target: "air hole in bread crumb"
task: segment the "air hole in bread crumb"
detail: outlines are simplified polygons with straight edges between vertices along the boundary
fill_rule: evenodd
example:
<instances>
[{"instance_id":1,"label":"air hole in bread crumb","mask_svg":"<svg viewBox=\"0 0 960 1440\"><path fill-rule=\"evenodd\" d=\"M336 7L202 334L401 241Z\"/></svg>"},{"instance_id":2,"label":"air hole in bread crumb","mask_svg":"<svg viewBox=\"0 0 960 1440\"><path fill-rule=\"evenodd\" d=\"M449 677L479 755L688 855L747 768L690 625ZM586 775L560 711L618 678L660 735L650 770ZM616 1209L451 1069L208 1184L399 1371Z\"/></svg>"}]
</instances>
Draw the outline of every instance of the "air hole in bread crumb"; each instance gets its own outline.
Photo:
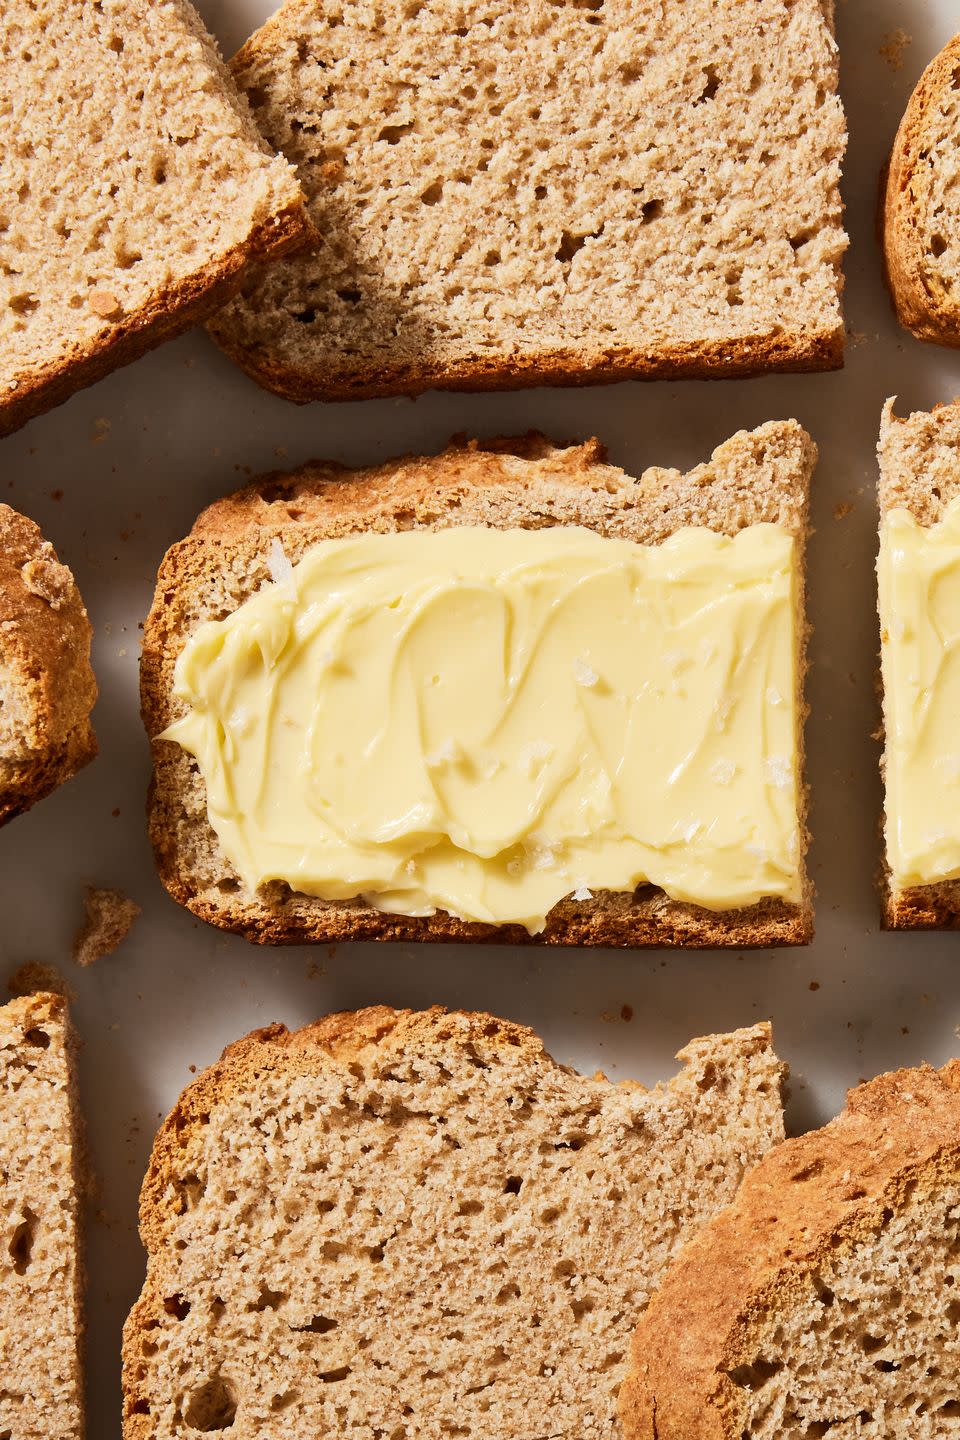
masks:
<instances>
[{"instance_id":1,"label":"air hole in bread crumb","mask_svg":"<svg viewBox=\"0 0 960 1440\"><path fill-rule=\"evenodd\" d=\"M960 1401L956 1400L950 1400L941 1405L936 1413L950 1417L960 1417Z\"/></svg>"},{"instance_id":2,"label":"air hole in bread crumb","mask_svg":"<svg viewBox=\"0 0 960 1440\"><path fill-rule=\"evenodd\" d=\"M414 130L414 126L413 121L402 125L387 126L382 128L377 137L378 140L382 140L391 145L397 144L399 140Z\"/></svg>"},{"instance_id":3,"label":"air hole in bread crumb","mask_svg":"<svg viewBox=\"0 0 960 1440\"><path fill-rule=\"evenodd\" d=\"M501 254L498 250L492 249L485 254L483 263L487 266L494 266L501 263Z\"/></svg>"},{"instance_id":4,"label":"air hole in bread crumb","mask_svg":"<svg viewBox=\"0 0 960 1440\"><path fill-rule=\"evenodd\" d=\"M189 1301L185 1300L181 1294L177 1293L163 1300L164 1312L182 1322L190 1312L191 1306Z\"/></svg>"},{"instance_id":5,"label":"air hole in bread crumb","mask_svg":"<svg viewBox=\"0 0 960 1440\"><path fill-rule=\"evenodd\" d=\"M931 235L930 250L935 258L940 258L945 252L948 247L948 243L942 235L938 234Z\"/></svg>"},{"instance_id":6,"label":"air hole in bread crumb","mask_svg":"<svg viewBox=\"0 0 960 1440\"><path fill-rule=\"evenodd\" d=\"M504 1188L504 1193L508 1193L514 1195L519 1194L523 1182L521 1177L512 1176L507 1179Z\"/></svg>"},{"instance_id":7,"label":"air hole in bread crumb","mask_svg":"<svg viewBox=\"0 0 960 1440\"><path fill-rule=\"evenodd\" d=\"M132 248L128 248L125 244L121 243L115 250L115 262L120 269L129 269L141 261L143 257L141 252Z\"/></svg>"},{"instance_id":8,"label":"air hole in bread crumb","mask_svg":"<svg viewBox=\"0 0 960 1440\"><path fill-rule=\"evenodd\" d=\"M274 1395L270 1403L270 1410L276 1412L288 1408L299 1399L299 1392L292 1389L282 1393Z\"/></svg>"},{"instance_id":9,"label":"air hole in bread crumb","mask_svg":"<svg viewBox=\"0 0 960 1440\"><path fill-rule=\"evenodd\" d=\"M17 315L24 316L34 313L39 307L39 301L29 294L23 293L11 297L7 307Z\"/></svg>"},{"instance_id":10,"label":"air hole in bread crumb","mask_svg":"<svg viewBox=\"0 0 960 1440\"><path fill-rule=\"evenodd\" d=\"M865 1354L871 1354L884 1347L887 1343L886 1337L879 1337L866 1333L861 1337L860 1344Z\"/></svg>"},{"instance_id":11,"label":"air hole in bread crumb","mask_svg":"<svg viewBox=\"0 0 960 1440\"><path fill-rule=\"evenodd\" d=\"M443 185L442 181L435 181L422 192L420 198L422 203L428 206L432 206L439 202L443 193Z\"/></svg>"},{"instance_id":12,"label":"air hole in bread crumb","mask_svg":"<svg viewBox=\"0 0 960 1440\"><path fill-rule=\"evenodd\" d=\"M260 1313L267 1310L277 1310L288 1299L285 1291L273 1291L265 1284L261 1284L257 1301L250 1307L255 1312Z\"/></svg>"},{"instance_id":13,"label":"air hole in bread crumb","mask_svg":"<svg viewBox=\"0 0 960 1440\"><path fill-rule=\"evenodd\" d=\"M47 1032L40 1028L34 1027L27 1031L24 1037L27 1043L38 1048L47 1049L50 1044L50 1038Z\"/></svg>"},{"instance_id":14,"label":"air hole in bread crumb","mask_svg":"<svg viewBox=\"0 0 960 1440\"><path fill-rule=\"evenodd\" d=\"M219 1375L204 1382L192 1395L184 1417L187 1427L202 1433L221 1431L232 1427L236 1418L237 1404L232 1386Z\"/></svg>"},{"instance_id":15,"label":"air hole in bread crumb","mask_svg":"<svg viewBox=\"0 0 960 1440\"><path fill-rule=\"evenodd\" d=\"M24 1207L21 1221L15 1229L8 1248L16 1274L21 1276L25 1274L31 1262L37 1217L29 1207Z\"/></svg>"},{"instance_id":16,"label":"air hole in bread crumb","mask_svg":"<svg viewBox=\"0 0 960 1440\"><path fill-rule=\"evenodd\" d=\"M458 1210L458 1214L462 1216L473 1215L482 1213L484 1207L479 1201L473 1200L468 1200L460 1203Z\"/></svg>"},{"instance_id":17,"label":"air hole in bread crumb","mask_svg":"<svg viewBox=\"0 0 960 1440\"><path fill-rule=\"evenodd\" d=\"M159 161L154 164L152 176L154 184L165 184L167 177L166 167L163 162Z\"/></svg>"},{"instance_id":18,"label":"air hole in bread crumb","mask_svg":"<svg viewBox=\"0 0 960 1440\"><path fill-rule=\"evenodd\" d=\"M326 1334L338 1328L338 1321L323 1315L315 1315L306 1326L294 1326L293 1329L301 1333Z\"/></svg>"},{"instance_id":19,"label":"air hole in bread crumb","mask_svg":"<svg viewBox=\"0 0 960 1440\"><path fill-rule=\"evenodd\" d=\"M756 1359L750 1364L738 1367L727 1372L734 1384L741 1388L752 1391L756 1391L763 1387L769 1380L783 1369L782 1363L768 1360L761 1356Z\"/></svg>"},{"instance_id":20,"label":"air hole in bread crumb","mask_svg":"<svg viewBox=\"0 0 960 1440\"><path fill-rule=\"evenodd\" d=\"M351 1367L345 1365L336 1369L325 1372L320 1372L319 1379L325 1384L337 1383L347 1378L351 1372Z\"/></svg>"},{"instance_id":21,"label":"air hole in bread crumb","mask_svg":"<svg viewBox=\"0 0 960 1440\"><path fill-rule=\"evenodd\" d=\"M705 83L697 99L694 103L698 105L711 100L715 97L721 82L716 66L709 62L703 69Z\"/></svg>"},{"instance_id":22,"label":"air hole in bread crumb","mask_svg":"<svg viewBox=\"0 0 960 1440\"><path fill-rule=\"evenodd\" d=\"M122 37L118 35L113 35L108 43L108 48L115 53L122 53L124 46L124 42Z\"/></svg>"},{"instance_id":23,"label":"air hole in bread crumb","mask_svg":"<svg viewBox=\"0 0 960 1440\"><path fill-rule=\"evenodd\" d=\"M337 291L338 297L345 302L354 305L359 304L362 298L362 293L359 289L351 288L344 288Z\"/></svg>"},{"instance_id":24,"label":"air hole in bread crumb","mask_svg":"<svg viewBox=\"0 0 960 1440\"><path fill-rule=\"evenodd\" d=\"M835 1300L835 1295L832 1289L829 1288L818 1274L814 1273L811 1277L812 1284L817 1297L821 1304L828 1308L834 1304Z\"/></svg>"},{"instance_id":25,"label":"air hole in bread crumb","mask_svg":"<svg viewBox=\"0 0 960 1440\"><path fill-rule=\"evenodd\" d=\"M661 217L663 213L663 202L657 198L644 203L641 208L641 212L642 220L644 224L650 223Z\"/></svg>"},{"instance_id":26,"label":"air hole in bread crumb","mask_svg":"<svg viewBox=\"0 0 960 1440\"><path fill-rule=\"evenodd\" d=\"M299 311L292 312L292 318L299 323L306 324L313 324L317 318L317 310L312 307L307 307Z\"/></svg>"}]
</instances>

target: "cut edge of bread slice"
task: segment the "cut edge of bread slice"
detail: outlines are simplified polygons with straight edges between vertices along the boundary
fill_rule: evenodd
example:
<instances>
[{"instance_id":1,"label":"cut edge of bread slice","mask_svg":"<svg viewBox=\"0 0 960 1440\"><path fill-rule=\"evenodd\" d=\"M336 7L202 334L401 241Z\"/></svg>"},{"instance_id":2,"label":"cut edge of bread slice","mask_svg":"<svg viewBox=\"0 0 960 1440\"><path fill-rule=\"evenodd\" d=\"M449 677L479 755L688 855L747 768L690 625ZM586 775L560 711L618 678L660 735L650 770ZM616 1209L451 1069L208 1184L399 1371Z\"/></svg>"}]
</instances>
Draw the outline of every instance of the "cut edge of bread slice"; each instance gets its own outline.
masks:
<instances>
[{"instance_id":1,"label":"cut edge of bread slice","mask_svg":"<svg viewBox=\"0 0 960 1440\"><path fill-rule=\"evenodd\" d=\"M0 825L26 810L93 759L98 749L89 716L98 692L90 663L91 625L73 577L34 522L0 502L0 772Z\"/></svg>"},{"instance_id":2,"label":"cut edge of bread slice","mask_svg":"<svg viewBox=\"0 0 960 1440\"><path fill-rule=\"evenodd\" d=\"M393 1236L424 1224L403 1198L420 1190L414 1170L452 1163L457 1169L442 1203L464 1219L438 1222L450 1245L455 1245L458 1228L476 1226L492 1257L513 1255L513 1239L496 1235L499 1220L485 1212L527 1189L522 1204L533 1207L530 1222L549 1238L568 1204L594 1217L579 1236L596 1229L596 1207L577 1190L563 1195L543 1183L555 1172L535 1155L561 1151L563 1168L592 1184L591 1141L617 1144L619 1160L598 1157L593 1164L612 1169L617 1185L630 1183L628 1160L643 1155L644 1138L666 1141L674 1166L660 1176L659 1188L678 1186L715 1214L722 1191L732 1194L746 1166L783 1138L782 1085L786 1070L774 1051L769 1023L692 1040L677 1054L684 1068L649 1091L634 1081L610 1082L601 1072L589 1078L553 1060L537 1033L513 1021L436 1006L421 1012L381 1006L333 1014L294 1032L276 1023L235 1042L185 1089L158 1132L140 1195L140 1233L148 1256L145 1283L124 1327L124 1440L144 1440L167 1433L174 1407L188 1413L196 1395L222 1409L230 1423L251 1401L243 1376L244 1362L205 1318L209 1296L225 1332L237 1311L253 1326L266 1325L257 1338L259 1380L252 1375L252 1391L287 1390L289 1434L315 1433L317 1412L305 1402L299 1414L306 1428L296 1427L296 1363L301 1355L314 1373L342 1360L323 1360L345 1329L348 1350L357 1343L340 1289L353 1287L328 1260L367 1264L367 1254L382 1265ZM241 1164L240 1140L228 1109L235 1104L256 1117L260 1097L270 1097L271 1151L279 1162L288 1134L277 1100L284 1094L291 1098L290 1120L299 1128L292 1142L311 1175L341 1201L322 1201L308 1253L296 1248L291 1262L296 1280L291 1294L277 1268L288 1263L280 1233L270 1234L266 1272L257 1256L232 1279L206 1267L220 1265L209 1245L201 1255L185 1237L197 1206L217 1207L225 1226L219 1194L224 1185L233 1214L245 1215L267 1178L263 1169L224 1175L217 1135L229 1135L228 1147ZM478 1124L468 1103L488 1085L507 1094L504 1144L490 1153L486 1136L471 1145ZM156 1378L157 1357L181 1346L177 1325L186 1319L204 1335L185 1338L186 1368L175 1359L178 1391L172 1395ZM548 1127L528 1142L533 1170L502 1186L511 1168L511 1132L523 1133L529 1125ZM659 1247L638 1253L636 1306L646 1301L651 1277L662 1269ZM545 1292L577 1290L579 1279L562 1266L534 1280ZM483 1307L469 1292L464 1295L463 1329L473 1331ZM271 1345L291 1345L283 1363L283 1387L271 1372ZM436 1381L439 1339L431 1334L421 1359ZM614 1338L604 1332L589 1383L599 1384L602 1358ZM592 1259L581 1283L605 1288L605 1275ZM293 1312L313 1312L320 1290L331 1288L311 1326ZM394 1309L387 1333L401 1339L406 1317ZM383 1126L384 1154L372 1129L360 1136L356 1125ZM700 1219L673 1213L671 1224L692 1227ZM543 1383L523 1374L510 1370L512 1384ZM366 1409L353 1415L360 1429L373 1423ZM613 1224L626 1201L621 1194L606 1223ZM389 1387L375 1361L372 1385ZM514 1324L512 1291L501 1314ZM327 1096L309 1090L315 1078L327 1083ZM282 1229L280 1190L276 1191L273 1211ZM357 1146L337 1143L343 1125ZM521 1300L520 1326L527 1331L531 1320ZM505 1338L491 1304L494 1338ZM360 1340L356 1364L362 1365L368 1338ZM631 1181L644 1192L646 1170ZM388 1254L383 1284L394 1278ZM359 1231L350 1219L356 1211L364 1219ZM328 1256L327 1234L339 1239ZM380 1228L387 1237L373 1255ZM249 1304L247 1290L266 1297ZM432 1152L431 1133L440 1141L439 1153ZM681 1196L670 1189L669 1204L678 1204ZM588 1132L570 1141L571 1128ZM374 1306L373 1326L384 1331ZM647 1214L637 1202L637 1224ZM541 1214L544 1201L559 1207Z\"/></svg>"},{"instance_id":3,"label":"cut edge of bread slice","mask_svg":"<svg viewBox=\"0 0 960 1440\"><path fill-rule=\"evenodd\" d=\"M206 509L187 538L169 549L160 568L154 602L144 628L140 703L155 762L148 810L150 834L161 879L173 898L204 920L263 944L335 942L351 939L612 946L763 947L809 943L812 933L812 884L804 872L801 904L768 898L749 908L716 912L671 899L653 885L628 893L599 892L589 901L562 900L549 914L545 931L533 938L522 926L468 923L440 911L426 919L387 914L359 901L328 902L296 893L280 881L248 894L221 850L206 815L205 794L195 761L175 743L155 738L183 711L172 695L174 665L197 623L228 614L270 578L269 551L278 541L293 564L320 539L352 533L475 524L497 528L577 525L642 543L659 543L684 525L700 525L728 535L759 522L779 522L797 543L798 775L803 776L803 691L807 636L803 597L810 478L816 461L816 446L795 420L737 433L691 472L651 468L635 479L607 462L599 441L559 448L539 435L487 442L456 441L437 457L409 457L357 472L315 462L289 475L269 475ZM799 800L801 854L806 850L806 790L801 777Z\"/></svg>"},{"instance_id":4,"label":"cut edge of bread slice","mask_svg":"<svg viewBox=\"0 0 960 1440\"><path fill-rule=\"evenodd\" d=\"M930 270L928 237L924 234L927 212L924 181L929 178L930 150L937 137L937 110L944 96L955 91L960 67L960 35L955 36L930 62L914 89L897 132L891 154L881 178L879 217L883 256L884 274L900 324L920 339L952 347L960 346L960 307L947 288L936 281Z\"/></svg>"},{"instance_id":5,"label":"cut edge of bread slice","mask_svg":"<svg viewBox=\"0 0 960 1440\"><path fill-rule=\"evenodd\" d=\"M930 412L915 412L901 419L894 414L895 397L884 405L878 448L879 466L878 500L880 525L890 509L906 509L922 526L932 526L941 519L951 501L960 495L960 400L938 405ZM960 879L897 889L886 861L885 838L887 819L885 808L880 822L881 858L877 881L884 930L939 929L960 929ZM877 684L882 709L884 688L878 665ZM886 763L881 755L881 776ZM885 731L881 718L880 736Z\"/></svg>"},{"instance_id":6,"label":"cut edge of bread slice","mask_svg":"<svg viewBox=\"0 0 960 1440\"><path fill-rule=\"evenodd\" d=\"M80 1207L88 1186L85 1141L79 1106L76 1067L78 1043L63 996L38 990L0 1005L0 1068L22 1070L24 1077L9 1096L0 1116L0 1131L18 1123L27 1143L26 1151L14 1136L15 1152L8 1153L0 1170L0 1201L10 1220L11 1238L4 1255L0 1329L7 1331L8 1357L0 1390L0 1431L20 1440L82 1440L85 1429L85 1404L82 1360L85 1276ZM45 1126L34 1108L43 1100L42 1085L50 1088L49 1104L53 1112ZM31 1269L41 1264L46 1272L41 1295L30 1283ZM63 1188L51 1196L34 1192L57 1175ZM69 1147L69 1164L60 1171L63 1145ZM23 1305L22 1288L30 1288L30 1307ZM19 1114L21 1099L32 1108Z\"/></svg>"},{"instance_id":7,"label":"cut edge of bread slice","mask_svg":"<svg viewBox=\"0 0 960 1440\"><path fill-rule=\"evenodd\" d=\"M831 1273L858 1249L877 1241L913 1195L932 1195L943 1177L960 1185L960 1062L954 1061L939 1071L927 1066L885 1074L848 1092L846 1111L824 1128L775 1146L745 1178L734 1203L714 1217L678 1254L634 1334L630 1372L622 1388L620 1409L626 1440L734 1440L771 1432L752 1428L747 1411L750 1396L762 1391L776 1411L778 1376L791 1377L790 1357L778 1350L777 1329L804 1305L855 1328L849 1306L834 1305ZM899 1367L869 1330L863 1341L862 1365L892 1372ZM790 1435L829 1435L835 1426L830 1419L809 1417L815 1428L789 1430ZM837 1433L852 1434L841 1423L851 1415L836 1416ZM849 1410L858 1411L862 1400L844 1396ZM816 1391L818 1373L805 1380L808 1391ZM823 1368L820 1383L829 1384L829 1367ZM893 1278L879 1275L879 1290ZM869 1428L864 1434L894 1434Z\"/></svg>"}]
</instances>

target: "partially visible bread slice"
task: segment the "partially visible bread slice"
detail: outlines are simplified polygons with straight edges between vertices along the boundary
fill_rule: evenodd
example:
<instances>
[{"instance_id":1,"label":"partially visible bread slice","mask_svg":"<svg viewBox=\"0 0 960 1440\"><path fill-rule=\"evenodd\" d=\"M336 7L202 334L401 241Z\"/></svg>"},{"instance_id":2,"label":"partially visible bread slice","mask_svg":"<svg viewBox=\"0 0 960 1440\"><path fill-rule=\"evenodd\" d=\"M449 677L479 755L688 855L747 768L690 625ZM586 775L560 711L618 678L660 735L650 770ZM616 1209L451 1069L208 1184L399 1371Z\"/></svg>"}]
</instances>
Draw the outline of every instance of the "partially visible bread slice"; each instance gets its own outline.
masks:
<instances>
[{"instance_id":1,"label":"partially visible bread slice","mask_svg":"<svg viewBox=\"0 0 960 1440\"><path fill-rule=\"evenodd\" d=\"M951 346L960 346L960 204L957 187L960 180L960 34L936 56L917 83L899 128L885 175L882 202L882 240L886 275L900 323L920 338Z\"/></svg>"},{"instance_id":2,"label":"partially visible bread slice","mask_svg":"<svg viewBox=\"0 0 960 1440\"><path fill-rule=\"evenodd\" d=\"M264 944L363 939L530 942L524 927L466 923L441 912L423 919L385 913L359 900L330 902L296 893L279 881L250 893L228 861L207 818L206 793L196 763L177 743L155 739L184 709L172 691L176 659L199 624L231 613L270 578L269 553L278 540L292 563L323 538L357 532L481 525L499 529L573 525L644 543L659 543L684 525L701 525L729 535L757 522L779 522L797 540L801 573L807 526L809 485L817 449L796 421L787 421L736 434L689 474L652 467L636 479L607 463L599 442L559 448L540 436L484 444L455 442L438 457L411 457L351 473L335 465L315 463L289 476L271 475L204 511L188 538L170 549L161 567L143 642L141 681L143 716L155 753L149 828L161 877L172 896L202 918ZM812 892L806 879L800 905L772 898L747 909L717 912L673 900L651 885L630 894L600 893L590 900L564 900L551 911L540 943L611 945L763 946L807 943L812 931ZM805 635L800 584L798 684L803 682Z\"/></svg>"},{"instance_id":3,"label":"partially visible bread slice","mask_svg":"<svg viewBox=\"0 0 960 1440\"><path fill-rule=\"evenodd\" d=\"M960 401L936 407L932 412L915 412L902 420L893 413L894 400L888 400L883 411L878 450L880 470L878 496L881 525L885 515L893 509L905 509L923 526L935 525L943 516L950 503L960 495ZM879 875L882 921L885 929L960 929L960 879L898 890L884 858ZM891 823L891 816L885 815L884 825Z\"/></svg>"},{"instance_id":4,"label":"partially visible bread slice","mask_svg":"<svg viewBox=\"0 0 960 1440\"><path fill-rule=\"evenodd\" d=\"M74 1062L75 1042L62 997L36 993L0 1006L0 1434L12 1440L82 1440L84 1411L80 1348L82 1336L82 1269L78 1220L80 1154Z\"/></svg>"},{"instance_id":5,"label":"partially visible bread slice","mask_svg":"<svg viewBox=\"0 0 960 1440\"><path fill-rule=\"evenodd\" d=\"M239 1042L186 1090L159 1133L141 1195L141 1233L149 1255L145 1288L126 1325L124 1345L125 1440L165 1440L175 1435L224 1430L241 1437L437 1440L444 1436L610 1436L631 1328L678 1244L732 1197L745 1169L782 1137L780 1070L766 1025L694 1041L681 1053L682 1073L656 1090L584 1076L554 1063L531 1030L482 1014L395 1011L383 1007L333 1016L294 1034L276 1025Z\"/></svg>"},{"instance_id":6,"label":"partially visible bread slice","mask_svg":"<svg viewBox=\"0 0 960 1440\"><path fill-rule=\"evenodd\" d=\"M530 0L521 6L510 0L382 0L288 0L232 61L266 137L297 165L324 246L252 277L210 326L215 339L259 382L296 401L419 392L430 387L476 389L689 375L702 377L837 367L843 360L840 259L846 245L838 183L847 134L838 88L832 0Z\"/></svg>"},{"instance_id":7,"label":"partially visible bread slice","mask_svg":"<svg viewBox=\"0 0 960 1440\"><path fill-rule=\"evenodd\" d=\"M70 570L58 561L55 551L33 522L0 502L0 825L24 811L90 761L96 753L96 742L89 716L98 693L90 663L91 626Z\"/></svg>"},{"instance_id":8,"label":"partially visible bread slice","mask_svg":"<svg viewBox=\"0 0 960 1440\"><path fill-rule=\"evenodd\" d=\"M846 1112L825 1128L774 1148L745 1179L736 1200L682 1250L640 1323L632 1345L632 1367L620 1401L626 1440L853 1440L934 1440L955 1434L960 1407L960 1351L957 1346L960 1264L960 1063L938 1072L926 1067L887 1074L849 1093Z\"/></svg>"},{"instance_id":9,"label":"partially visible bread slice","mask_svg":"<svg viewBox=\"0 0 960 1440\"><path fill-rule=\"evenodd\" d=\"M31 0L5 0L0 48L0 147L4 169L0 214L0 435L210 313L236 290L250 261L285 252L310 232L293 168L267 149L200 19L187 0L64 0L40 8Z\"/></svg>"}]
</instances>

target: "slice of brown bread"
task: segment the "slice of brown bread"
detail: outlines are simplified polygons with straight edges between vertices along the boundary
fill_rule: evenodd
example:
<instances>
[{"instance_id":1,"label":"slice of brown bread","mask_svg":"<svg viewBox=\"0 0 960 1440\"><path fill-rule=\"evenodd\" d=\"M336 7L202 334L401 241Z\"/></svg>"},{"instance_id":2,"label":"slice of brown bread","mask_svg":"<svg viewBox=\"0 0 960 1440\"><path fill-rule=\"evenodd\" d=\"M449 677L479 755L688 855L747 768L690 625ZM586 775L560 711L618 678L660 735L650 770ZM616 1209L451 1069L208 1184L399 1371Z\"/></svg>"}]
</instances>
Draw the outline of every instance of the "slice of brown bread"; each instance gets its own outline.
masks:
<instances>
[{"instance_id":1,"label":"slice of brown bread","mask_svg":"<svg viewBox=\"0 0 960 1440\"><path fill-rule=\"evenodd\" d=\"M0 55L0 148L5 166L0 202L0 435L168 337L207 316L236 290L250 262L285 252L310 233L299 185L291 166L268 150L205 29L188 0L64 0L40 8L31 0L4 0Z\"/></svg>"},{"instance_id":2,"label":"slice of brown bread","mask_svg":"<svg viewBox=\"0 0 960 1440\"><path fill-rule=\"evenodd\" d=\"M141 1234L149 1255L145 1288L126 1325L124 1345L125 1440L151 1440L206 1431L312 1440L319 1435L425 1440L447 1436L610 1436L631 1328L679 1242L732 1197L745 1169L782 1137L781 1072L766 1025L694 1041L681 1053L682 1073L650 1092L629 1080L618 1085L556 1065L531 1030L484 1014L397 1011L381 1007L332 1017L292 1034L275 1025L235 1044L186 1090L159 1133L141 1195Z\"/></svg>"},{"instance_id":3,"label":"slice of brown bread","mask_svg":"<svg viewBox=\"0 0 960 1440\"><path fill-rule=\"evenodd\" d=\"M722 1212L681 1251L641 1321L633 1341L631 1370L620 1400L626 1440L851 1440L935 1440L955 1434L960 1407L960 1354L956 1341L960 1304L953 1299L960 1276L960 1063L938 1072L928 1067L887 1074L850 1092L846 1112L825 1128L775 1147L745 1179L734 1204Z\"/></svg>"},{"instance_id":4,"label":"slice of brown bread","mask_svg":"<svg viewBox=\"0 0 960 1440\"><path fill-rule=\"evenodd\" d=\"M95 757L97 747L89 716L98 692L90 664L91 626L71 572L58 561L55 551L32 521L0 502L0 825L28 808Z\"/></svg>"},{"instance_id":5,"label":"slice of brown bread","mask_svg":"<svg viewBox=\"0 0 960 1440\"><path fill-rule=\"evenodd\" d=\"M841 258L845 245L838 183L847 134L838 88L832 0L534 0L519 6L509 0L383 0L288 0L232 61L267 139L297 165L324 246L253 277L210 325L214 337L257 381L296 401L418 392L430 387L476 389L688 375L711 376L831 368L842 364Z\"/></svg>"},{"instance_id":6,"label":"slice of brown bread","mask_svg":"<svg viewBox=\"0 0 960 1440\"><path fill-rule=\"evenodd\" d=\"M929 526L939 522L951 501L960 496L960 401L936 407L932 412L916 412L902 420L893 414L893 400L888 400L883 411L878 450L880 470L878 496L881 525L885 515L893 509L905 509L922 525ZM928 885L898 889L884 858L879 875L882 923L885 929L915 929L960 928L960 880L948 880ZM896 818L884 814L884 828Z\"/></svg>"},{"instance_id":7,"label":"slice of brown bread","mask_svg":"<svg viewBox=\"0 0 960 1440\"><path fill-rule=\"evenodd\" d=\"M362 901L326 901L293 892L281 882L249 892L225 856L207 818L206 791L194 760L174 742L154 739L185 709L172 691L175 660L199 624L231 613L270 578L270 551L279 541L292 563L323 538L358 532L481 525L499 529L573 525L644 543L659 543L685 525L701 525L729 535L758 522L780 522L799 547L798 685L804 673L803 550L807 531L809 482L816 459L815 444L794 420L736 434L690 473L650 468L637 479L608 464L597 440L564 449L536 435L488 444L455 442L438 457L410 457L358 472L316 462L288 476L270 475L204 511L187 539L171 548L163 562L144 634L141 677L143 718L153 744L154 774L150 804L150 832L161 877L173 897L204 919L264 944L363 939L530 942L524 927L466 923L443 912L423 919L385 913ZM717 912L674 901L654 886L556 905L537 941L553 944L747 946L808 943L812 932L812 891L806 878L800 905L767 898L751 908Z\"/></svg>"},{"instance_id":8,"label":"slice of brown bread","mask_svg":"<svg viewBox=\"0 0 960 1440\"><path fill-rule=\"evenodd\" d=\"M74 1059L75 1043L62 996L36 993L0 1006L0 1435L12 1440L82 1440L84 1410L80 1349L82 1337L82 1263L79 1234L80 1153Z\"/></svg>"},{"instance_id":9,"label":"slice of brown bread","mask_svg":"<svg viewBox=\"0 0 960 1440\"><path fill-rule=\"evenodd\" d=\"M885 273L900 323L920 338L951 346L960 346L960 214L955 195L960 169L957 135L960 130L960 34L936 56L917 83L899 128L883 181L881 218Z\"/></svg>"}]
</instances>

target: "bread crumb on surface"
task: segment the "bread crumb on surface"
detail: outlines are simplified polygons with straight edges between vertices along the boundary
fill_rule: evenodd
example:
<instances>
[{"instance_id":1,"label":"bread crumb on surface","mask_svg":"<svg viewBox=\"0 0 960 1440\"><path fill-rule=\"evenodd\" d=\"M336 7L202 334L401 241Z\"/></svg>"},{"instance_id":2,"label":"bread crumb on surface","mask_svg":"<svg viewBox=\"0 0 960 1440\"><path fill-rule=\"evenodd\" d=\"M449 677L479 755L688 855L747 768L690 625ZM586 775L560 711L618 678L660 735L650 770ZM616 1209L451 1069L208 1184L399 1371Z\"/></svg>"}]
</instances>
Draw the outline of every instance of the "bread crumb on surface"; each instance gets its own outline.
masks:
<instances>
[{"instance_id":1,"label":"bread crumb on surface","mask_svg":"<svg viewBox=\"0 0 960 1440\"><path fill-rule=\"evenodd\" d=\"M853 512L853 504L847 501L843 501L836 504L833 511L833 518L838 521L845 519Z\"/></svg>"},{"instance_id":2,"label":"bread crumb on surface","mask_svg":"<svg viewBox=\"0 0 960 1440\"><path fill-rule=\"evenodd\" d=\"M7 989L16 998L39 992L47 992L60 995L69 1000L73 998L73 992L64 977L53 967L34 961L29 961L20 966L7 980Z\"/></svg>"},{"instance_id":3,"label":"bread crumb on surface","mask_svg":"<svg viewBox=\"0 0 960 1440\"><path fill-rule=\"evenodd\" d=\"M893 71L898 71L903 67L905 50L912 42L912 36L900 26L894 30L884 35L883 40L878 52Z\"/></svg>"},{"instance_id":4,"label":"bread crumb on surface","mask_svg":"<svg viewBox=\"0 0 960 1440\"><path fill-rule=\"evenodd\" d=\"M73 960L84 968L116 950L128 933L142 908L119 891L103 888L87 887L85 901L86 917L75 938L73 946Z\"/></svg>"}]
</instances>

